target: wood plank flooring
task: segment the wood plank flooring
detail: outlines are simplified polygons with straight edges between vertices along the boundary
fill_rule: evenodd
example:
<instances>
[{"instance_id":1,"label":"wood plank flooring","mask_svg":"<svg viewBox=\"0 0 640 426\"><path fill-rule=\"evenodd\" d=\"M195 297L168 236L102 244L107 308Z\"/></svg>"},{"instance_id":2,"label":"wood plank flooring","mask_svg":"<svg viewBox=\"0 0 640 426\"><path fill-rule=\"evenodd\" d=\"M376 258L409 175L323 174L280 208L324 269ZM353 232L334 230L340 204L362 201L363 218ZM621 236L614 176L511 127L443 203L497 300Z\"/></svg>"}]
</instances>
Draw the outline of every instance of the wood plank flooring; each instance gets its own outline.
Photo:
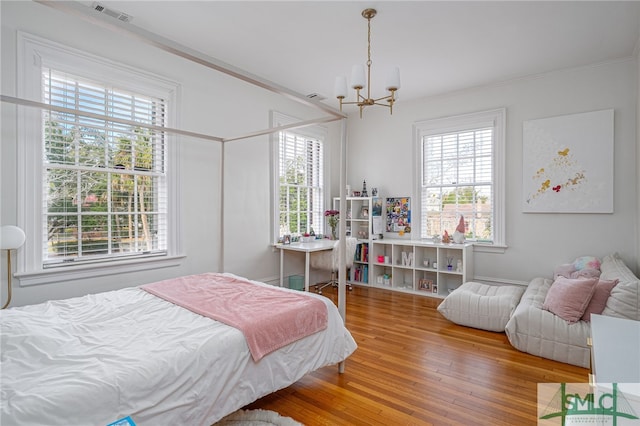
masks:
<instances>
[{"instance_id":1,"label":"wood plank flooring","mask_svg":"<svg viewBox=\"0 0 640 426\"><path fill-rule=\"evenodd\" d=\"M473 329L452 324L435 310L441 300L380 289L355 287L347 296L347 327L360 347L347 361L345 374L338 374L336 366L326 367L308 375L289 387L267 396L246 407L250 409L260 408L273 410L309 426L324 425L535 425L537 421L537 382L588 383L588 370L519 352L509 344L505 334ZM325 289L324 295L336 302L336 290Z\"/></svg>"}]
</instances>

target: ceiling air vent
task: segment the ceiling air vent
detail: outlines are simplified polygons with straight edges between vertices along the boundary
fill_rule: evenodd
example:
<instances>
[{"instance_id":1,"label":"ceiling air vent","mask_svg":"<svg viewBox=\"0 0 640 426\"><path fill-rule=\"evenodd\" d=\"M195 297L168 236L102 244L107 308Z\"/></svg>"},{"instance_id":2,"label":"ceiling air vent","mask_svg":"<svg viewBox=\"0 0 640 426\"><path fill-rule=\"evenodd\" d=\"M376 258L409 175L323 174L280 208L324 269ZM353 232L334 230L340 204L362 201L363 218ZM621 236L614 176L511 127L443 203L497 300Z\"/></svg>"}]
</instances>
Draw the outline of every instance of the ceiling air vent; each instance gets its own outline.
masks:
<instances>
[{"instance_id":1,"label":"ceiling air vent","mask_svg":"<svg viewBox=\"0 0 640 426\"><path fill-rule=\"evenodd\" d=\"M95 1L92 5L93 9L99 12L123 22L129 22L134 18L131 16L126 14L107 7Z\"/></svg>"},{"instance_id":2,"label":"ceiling air vent","mask_svg":"<svg viewBox=\"0 0 640 426\"><path fill-rule=\"evenodd\" d=\"M312 99L318 101L322 101L322 100L326 99L326 97L320 94L316 93L312 93L305 96L310 99Z\"/></svg>"}]
</instances>

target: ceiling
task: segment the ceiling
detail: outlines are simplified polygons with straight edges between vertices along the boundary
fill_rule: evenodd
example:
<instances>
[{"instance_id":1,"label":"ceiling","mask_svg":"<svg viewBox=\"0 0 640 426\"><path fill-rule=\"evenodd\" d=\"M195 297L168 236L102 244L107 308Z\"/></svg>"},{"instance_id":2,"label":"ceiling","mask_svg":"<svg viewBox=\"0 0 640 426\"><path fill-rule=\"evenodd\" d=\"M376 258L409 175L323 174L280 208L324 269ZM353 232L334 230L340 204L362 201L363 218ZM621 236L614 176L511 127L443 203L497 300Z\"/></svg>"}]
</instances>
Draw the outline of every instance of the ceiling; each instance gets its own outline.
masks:
<instances>
[{"instance_id":1,"label":"ceiling","mask_svg":"<svg viewBox=\"0 0 640 426\"><path fill-rule=\"evenodd\" d=\"M399 99L415 99L562 69L582 66L631 56L638 47L640 35L640 1L524 1L502 2L476 1L369 1L283 1L121 1L99 0L102 5L133 17L130 23L305 95L314 93L329 98L324 102L336 106L333 94L335 77L342 74L349 78L352 65L366 63L367 22L361 15L363 8L374 7L378 12L372 22L372 96L383 96L387 71L393 66L400 66L402 86ZM94 1L82 1L90 7Z\"/></svg>"}]
</instances>

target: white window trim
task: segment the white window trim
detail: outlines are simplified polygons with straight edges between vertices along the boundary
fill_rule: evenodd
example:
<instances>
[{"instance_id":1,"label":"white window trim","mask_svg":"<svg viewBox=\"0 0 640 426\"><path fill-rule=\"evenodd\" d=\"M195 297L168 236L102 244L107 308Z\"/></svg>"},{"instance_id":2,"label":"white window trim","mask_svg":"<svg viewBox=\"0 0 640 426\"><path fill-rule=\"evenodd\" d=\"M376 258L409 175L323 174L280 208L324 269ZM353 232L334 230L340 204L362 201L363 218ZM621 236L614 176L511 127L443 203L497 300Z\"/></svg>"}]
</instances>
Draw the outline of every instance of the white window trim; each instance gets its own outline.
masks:
<instances>
[{"instance_id":1,"label":"white window trim","mask_svg":"<svg viewBox=\"0 0 640 426\"><path fill-rule=\"evenodd\" d=\"M271 164L270 176L271 180L272 203L271 210L271 241L276 244L279 236L279 178L278 174L279 144L279 132L271 134L270 138ZM330 183L330 173L329 160L331 153L327 139L328 135L328 129L324 126L316 125L293 129L287 131L321 140L323 144L324 206L325 210L331 208ZM278 127L293 124L301 121L300 119L275 111L271 111L271 123L272 127Z\"/></svg>"},{"instance_id":2,"label":"white window trim","mask_svg":"<svg viewBox=\"0 0 640 426\"><path fill-rule=\"evenodd\" d=\"M414 151L414 192L416 199L414 206L421 206L422 149L422 138L426 136L483 127L494 127L493 161L494 197L494 240L492 244L482 243L474 243L474 251L502 252L506 248L505 181L506 113L506 108L500 108L486 111L455 116L426 120L414 123L413 127ZM419 208L412 212L414 223L421 223L422 213Z\"/></svg>"},{"instance_id":3,"label":"white window trim","mask_svg":"<svg viewBox=\"0 0 640 426\"><path fill-rule=\"evenodd\" d=\"M17 118L18 160L17 169L18 209L18 224L25 232L27 239L23 247L24 255L18 257L16 277L20 278L20 285L24 286L57 282L63 279L81 279L177 265L183 256L182 251L179 191L179 152L175 135L167 133L167 194L168 198L167 255L118 260L82 265L73 265L63 268L43 268L42 262L41 207L43 203L42 190L42 167L38 166L42 160L42 139L41 110L36 108L21 108ZM180 97L180 87L178 83L157 75L130 67L23 32L18 32L17 97L41 102L41 72L43 65L74 74L91 74L93 79L106 82L136 92L143 88L147 94L165 98L170 106L167 113L168 127L177 127L178 114L176 106Z\"/></svg>"}]
</instances>

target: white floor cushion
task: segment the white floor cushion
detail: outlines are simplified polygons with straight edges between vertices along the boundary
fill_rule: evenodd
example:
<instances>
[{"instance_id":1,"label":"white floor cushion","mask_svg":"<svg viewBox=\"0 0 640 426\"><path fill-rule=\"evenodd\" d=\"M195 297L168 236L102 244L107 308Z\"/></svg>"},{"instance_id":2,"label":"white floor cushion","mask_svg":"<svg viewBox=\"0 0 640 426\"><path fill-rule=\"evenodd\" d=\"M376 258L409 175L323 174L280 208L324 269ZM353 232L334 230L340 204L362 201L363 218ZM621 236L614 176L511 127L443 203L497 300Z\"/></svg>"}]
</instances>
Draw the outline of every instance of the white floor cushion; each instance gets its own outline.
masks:
<instances>
[{"instance_id":1,"label":"white floor cushion","mask_svg":"<svg viewBox=\"0 0 640 426\"><path fill-rule=\"evenodd\" d=\"M492 285L474 282L466 282L446 297L437 309L443 316L453 322L458 324L485 330L502 332L511 315L518 304L525 290L525 286L512 286Z\"/></svg>"}]
</instances>

